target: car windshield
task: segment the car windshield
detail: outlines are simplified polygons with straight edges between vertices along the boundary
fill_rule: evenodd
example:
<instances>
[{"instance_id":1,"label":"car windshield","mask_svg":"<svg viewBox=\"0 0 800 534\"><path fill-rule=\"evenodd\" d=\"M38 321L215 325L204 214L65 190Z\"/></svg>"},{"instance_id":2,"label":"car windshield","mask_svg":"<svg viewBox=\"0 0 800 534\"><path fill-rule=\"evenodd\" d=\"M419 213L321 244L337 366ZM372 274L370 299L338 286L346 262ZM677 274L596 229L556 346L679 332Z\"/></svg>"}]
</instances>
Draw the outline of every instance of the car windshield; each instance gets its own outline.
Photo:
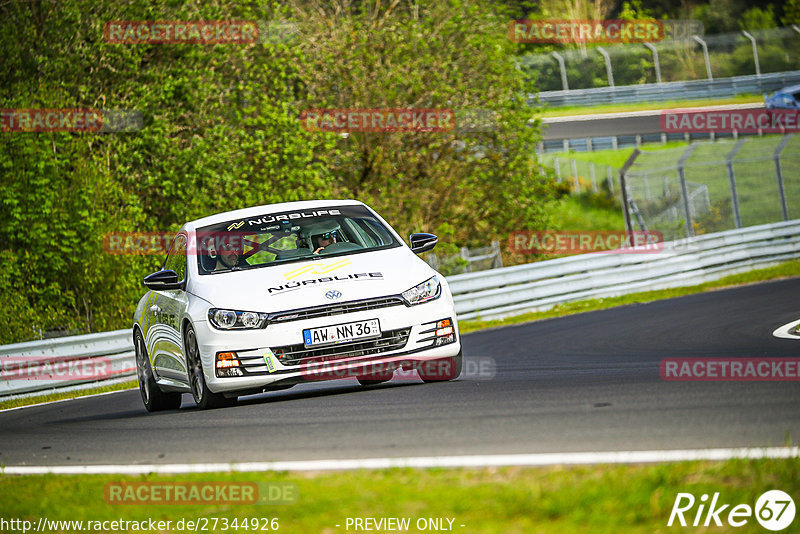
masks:
<instances>
[{"instance_id":1,"label":"car windshield","mask_svg":"<svg viewBox=\"0 0 800 534\"><path fill-rule=\"evenodd\" d=\"M329 256L358 253L396 247L401 245L389 230L364 206L336 206L310 210L299 210L269 213L253 217L229 221L197 229L198 270L201 275L255 268L300 261L308 261Z\"/></svg>"}]
</instances>

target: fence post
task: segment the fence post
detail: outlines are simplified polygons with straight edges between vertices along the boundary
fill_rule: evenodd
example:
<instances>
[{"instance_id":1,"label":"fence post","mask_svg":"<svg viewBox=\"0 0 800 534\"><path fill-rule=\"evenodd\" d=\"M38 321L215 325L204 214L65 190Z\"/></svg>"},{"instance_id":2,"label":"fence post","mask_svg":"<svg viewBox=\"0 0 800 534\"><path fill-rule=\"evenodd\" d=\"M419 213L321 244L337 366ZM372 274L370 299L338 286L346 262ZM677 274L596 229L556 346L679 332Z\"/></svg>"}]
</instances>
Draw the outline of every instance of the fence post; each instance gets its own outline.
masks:
<instances>
[{"instance_id":1,"label":"fence post","mask_svg":"<svg viewBox=\"0 0 800 534\"><path fill-rule=\"evenodd\" d=\"M640 148L635 148L633 152L629 157L619 172L620 182L620 189L622 197L622 208L625 222L626 230L629 234L633 231L629 210L629 202L628 193L626 185L626 173L633 164L641 152Z\"/></svg>"},{"instance_id":2,"label":"fence post","mask_svg":"<svg viewBox=\"0 0 800 534\"><path fill-rule=\"evenodd\" d=\"M613 72L610 60L610 57L608 53L602 46L598 46L597 51L603 56L605 63L609 85L610 87L614 87L614 83Z\"/></svg>"},{"instance_id":3,"label":"fence post","mask_svg":"<svg viewBox=\"0 0 800 534\"><path fill-rule=\"evenodd\" d=\"M575 192L579 193L580 191L580 183L578 177L576 161L575 159L571 159L571 166L573 175L573 179L575 190Z\"/></svg>"},{"instance_id":4,"label":"fence post","mask_svg":"<svg viewBox=\"0 0 800 534\"><path fill-rule=\"evenodd\" d=\"M596 181L595 166L593 162L590 162L590 173L592 184L593 192L596 193L598 192L597 182Z\"/></svg>"},{"instance_id":5,"label":"fence post","mask_svg":"<svg viewBox=\"0 0 800 534\"><path fill-rule=\"evenodd\" d=\"M730 187L734 217L736 228L742 228L739 204L734 172L733 165L733 160L746 140L747 139L741 139L736 144L732 150L726 155L726 164Z\"/></svg>"},{"instance_id":6,"label":"fence post","mask_svg":"<svg viewBox=\"0 0 800 534\"><path fill-rule=\"evenodd\" d=\"M613 174L611 166L607 166L607 181L610 193L613 198L614 195Z\"/></svg>"},{"instance_id":7,"label":"fence post","mask_svg":"<svg viewBox=\"0 0 800 534\"><path fill-rule=\"evenodd\" d=\"M559 183L561 182L561 176L559 160L557 155L555 156L554 157L554 168L556 175L558 184Z\"/></svg>"},{"instance_id":8,"label":"fence post","mask_svg":"<svg viewBox=\"0 0 800 534\"><path fill-rule=\"evenodd\" d=\"M559 64L561 73L562 83L563 90L568 91L569 89L566 72L565 63L563 57L557 51L552 51L551 54L554 58L555 57Z\"/></svg>"},{"instance_id":9,"label":"fence post","mask_svg":"<svg viewBox=\"0 0 800 534\"><path fill-rule=\"evenodd\" d=\"M751 41L755 65L756 75L760 77L761 73L756 40L751 34L744 30L742 30L742 34Z\"/></svg>"},{"instance_id":10,"label":"fence post","mask_svg":"<svg viewBox=\"0 0 800 534\"><path fill-rule=\"evenodd\" d=\"M698 145L696 144L692 144L687 148L678 161L677 168L681 189L686 219L686 229L687 237L691 237L695 235L693 225L689 200L688 190L685 177L684 166L686 161Z\"/></svg>"},{"instance_id":11,"label":"fence post","mask_svg":"<svg viewBox=\"0 0 800 534\"><path fill-rule=\"evenodd\" d=\"M654 66L656 74L656 79L658 84L662 84L661 72L659 60L658 51L652 43L648 42L643 42L644 46L648 48L652 52L654 61Z\"/></svg>"},{"instance_id":12,"label":"fence post","mask_svg":"<svg viewBox=\"0 0 800 534\"><path fill-rule=\"evenodd\" d=\"M774 159L775 165L782 211L783 218L784 222L789 220L788 209L785 193L782 171L780 160L780 155L781 153L792 137L792 133L784 136L781 142L775 150L774 155Z\"/></svg>"},{"instance_id":13,"label":"fence post","mask_svg":"<svg viewBox=\"0 0 800 534\"><path fill-rule=\"evenodd\" d=\"M691 36L695 41L701 45L703 49L704 57L707 73L707 77L709 80L713 80L710 63L707 45L706 42L696 35Z\"/></svg>"}]
</instances>

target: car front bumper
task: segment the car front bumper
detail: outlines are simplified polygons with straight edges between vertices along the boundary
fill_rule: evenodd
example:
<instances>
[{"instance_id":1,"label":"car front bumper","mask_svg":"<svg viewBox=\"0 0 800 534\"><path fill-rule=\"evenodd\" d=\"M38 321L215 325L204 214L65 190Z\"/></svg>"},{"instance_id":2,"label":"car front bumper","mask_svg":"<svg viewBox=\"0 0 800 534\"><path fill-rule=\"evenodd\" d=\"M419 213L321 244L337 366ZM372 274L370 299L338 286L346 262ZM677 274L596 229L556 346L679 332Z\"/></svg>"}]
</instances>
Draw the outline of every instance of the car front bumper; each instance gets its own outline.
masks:
<instances>
[{"instance_id":1,"label":"car front bumper","mask_svg":"<svg viewBox=\"0 0 800 534\"><path fill-rule=\"evenodd\" d=\"M414 306L396 305L389 307L269 324L265 329L251 330L218 330L205 319L194 323L207 386L215 393L256 392L277 386L355 376L366 370L388 369L393 366L456 356L461 350L459 332L453 304L447 293L438 299ZM311 356L298 361L287 356L282 359L277 356L293 347L299 353L304 353L302 330L378 318L383 335L381 339L335 345L314 350ZM216 368L217 355L224 352L234 352L245 375L220 377ZM437 321L451 319L453 332L453 342L437 346L434 333Z\"/></svg>"}]
</instances>

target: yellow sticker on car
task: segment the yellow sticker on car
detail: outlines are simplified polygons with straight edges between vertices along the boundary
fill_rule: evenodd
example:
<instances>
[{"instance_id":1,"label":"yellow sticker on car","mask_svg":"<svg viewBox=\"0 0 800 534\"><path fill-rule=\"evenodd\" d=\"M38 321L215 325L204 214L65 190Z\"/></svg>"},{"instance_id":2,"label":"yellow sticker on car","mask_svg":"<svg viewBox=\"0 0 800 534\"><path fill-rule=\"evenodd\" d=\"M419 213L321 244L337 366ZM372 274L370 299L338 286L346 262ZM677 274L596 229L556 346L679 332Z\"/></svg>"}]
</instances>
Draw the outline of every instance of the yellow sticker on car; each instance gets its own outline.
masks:
<instances>
[{"instance_id":1,"label":"yellow sticker on car","mask_svg":"<svg viewBox=\"0 0 800 534\"><path fill-rule=\"evenodd\" d=\"M264 360L267 367L268 372L271 373L276 371L276 366L274 358L274 354L271 349L267 348L264 354Z\"/></svg>"}]
</instances>

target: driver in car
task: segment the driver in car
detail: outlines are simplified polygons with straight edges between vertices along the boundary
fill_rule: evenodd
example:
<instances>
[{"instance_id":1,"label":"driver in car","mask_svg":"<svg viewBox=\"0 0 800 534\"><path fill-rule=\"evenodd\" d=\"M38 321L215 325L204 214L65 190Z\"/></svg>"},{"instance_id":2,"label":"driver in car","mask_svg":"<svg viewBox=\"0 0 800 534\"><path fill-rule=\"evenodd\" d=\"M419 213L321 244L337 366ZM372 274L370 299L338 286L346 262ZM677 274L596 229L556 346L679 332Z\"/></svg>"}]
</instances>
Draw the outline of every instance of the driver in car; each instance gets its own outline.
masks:
<instances>
[{"instance_id":1,"label":"driver in car","mask_svg":"<svg viewBox=\"0 0 800 534\"><path fill-rule=\"evenodd\" d=\"M207 240L208 255L212 257L216 257L216 263L214 271L218 271L229 270L238 265L241 255L240 245L236 241L236 237L229 238L224 236L215 241L214 237Z\"/></svg>"},{"instance_id":2,"label":"driver in car","mask_svg":"<svg viewBox=\"0 0 800 534\"><path fill-rule=\"evenodd\" d=\"M321 251L326 247L336 242L335 232L325 232L325 233L312 236L312 240L314 238L317 245L317 247L312 254L317 254Z\"/></svg>"}]
</instances>

